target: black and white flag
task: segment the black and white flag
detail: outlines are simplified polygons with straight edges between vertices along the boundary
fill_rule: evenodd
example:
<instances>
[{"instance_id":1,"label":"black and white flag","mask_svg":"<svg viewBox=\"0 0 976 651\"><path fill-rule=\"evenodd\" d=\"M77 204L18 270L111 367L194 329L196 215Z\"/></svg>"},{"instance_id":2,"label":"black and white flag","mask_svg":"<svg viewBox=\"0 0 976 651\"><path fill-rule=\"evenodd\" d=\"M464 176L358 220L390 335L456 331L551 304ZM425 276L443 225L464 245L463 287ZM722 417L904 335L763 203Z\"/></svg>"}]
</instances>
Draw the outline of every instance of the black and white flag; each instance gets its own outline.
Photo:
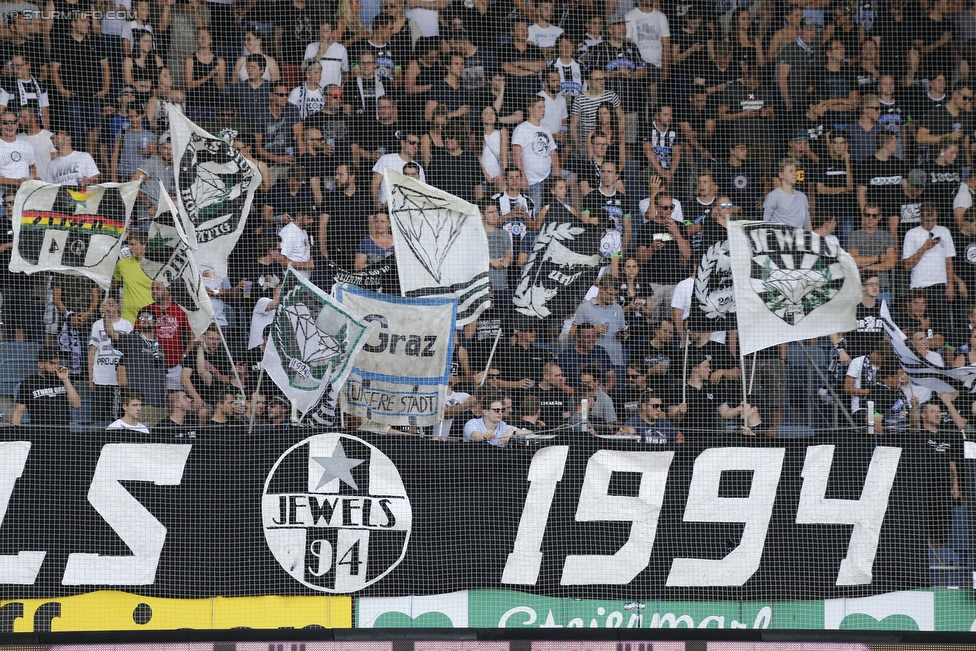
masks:
<instances>
[{"instance_id":1,"label":"black and white flag","mask_svg":"<svg viewBox=\"0 0 976 651\"><path fill-rule=\"evenodd\" d=\"M227 139L213 136L193 123L176 107L168 105L168 114L172 139L175 178L178 206L187 219L187 230L191 242L195 242L197 257L222 277L227 277L227 258L243 232L255 192L263 180L258 168L232 146L233 132L226 132Z\"/></svg>"},{"instance_id":2,"label":"black and white flag","mask_svg":"<svg viewBox=\"0 0 976 651\"><path fill-rule=\"evenodd\" d=\"M23 183L17 192L12 218L14 238L9 271L31 273L49 271L87 277L108 291L122 244L121 238L127 227L140 183L105 184L86 187L71 187L31 180Z\"/></svg>"},{"instance_id":3,"label":"black and white flag","mask_svg":"<svg viewBox=\"0 0 976 651\"><path fill-rule=\"evenodd\" d=\"M595 279L597 271L606 261L584 236L588 233L585 225L578 221L547 221L541 228L530 255L522 269L520 281L514 293L513 302L518 313L543 320L553 315L562 316L575 310L587 286Z\"/></svg>"},{"instance_id":4,"label":"black and white flag","mask_svg":"<svg viewBox=\"0 0 976 651\"><path fill-rule=\"evenodd\" d=\"M705 251L702 256L694 279L688 329L694 332L707 332L737 330L736 307L728 239L712 243Z\"/></svg>"},{"instance_id":5,"label":"black and white flag","mask_svg":"<svg viewBox=\"0 0 976 651\"><path fill-rule=\"evenodd\" d=\"M728 223L730 253L737 318L743 325L739 330L740 354L745 355L779 344L857 329L856 308L862 297L860 276L853 258L841 248L835 239L785 225L759 221L738 221Z\"/></svg>"},{"instance_id":6,"label":"black and white flag","mask_svg":"<svg viewBox=\"0 0 976 651\"><path fill-rule=\"evenodd\" d=\"M963 388L972 392L976 378L976 364L955 368L941 367L918 356L916 351L907 343L907 337L892 319L886 302L883 302L879 312L886 334L894 352L898 356L899 362L908 375L912 383L939 393L954 393Z\"/></svg>"},{"instance_id":7,"label":"black and white flag","mask_svg":"<svg viewBox=\"0 0 976 651\"><path fill-rule=\"evenodd\" d=\"M402 296L413 298L440 296L454 297L458 302L457 325L462 326L476 319L490 304L488 275L489 265L488 244L479 208L455 196L387 168L383 180L389 200L388 207L397 260L397 265Z\"/></svg>"},{"instance_id":8,"label":"black and white flag","mask_svg":"<svg viewBox=\"0 0 976 651\"><path fill-rule=\"evenodd\" d=\"M159 282L168 288L174 301L184 310L194 334L199 338L207 329L214 319L214 309L203 282L201 273L192 249L192 245L178 211L164 188L160 183L159 201L156 213L150 225L149 240L145 255L139 265L151 280Z\"/></svg>"}]
</instances>

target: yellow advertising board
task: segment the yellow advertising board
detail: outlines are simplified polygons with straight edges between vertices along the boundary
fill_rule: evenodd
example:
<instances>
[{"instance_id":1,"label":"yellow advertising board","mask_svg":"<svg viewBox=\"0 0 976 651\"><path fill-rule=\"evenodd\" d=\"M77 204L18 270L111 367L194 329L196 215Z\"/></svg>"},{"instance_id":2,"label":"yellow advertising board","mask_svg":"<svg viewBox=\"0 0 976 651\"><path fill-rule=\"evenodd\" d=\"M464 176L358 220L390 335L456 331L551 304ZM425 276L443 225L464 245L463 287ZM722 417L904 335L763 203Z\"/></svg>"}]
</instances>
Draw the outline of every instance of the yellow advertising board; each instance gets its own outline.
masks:
<instances>
[{"instance_id":1,"label":"yellow advertising board","mask_svg":"<svg viewBox=\"0 0 976 651\"><path fill-rule=\"evenodd\" d=\"M351 597L317 596L220 597L201 599L172 599L154 598L115 591L99 591L70 597L0 601L0 621L13 621L12 629L3 632L23 633L32 632L72 632L242 628L265 629L318 627L329 628L350 628L352 624Z\"/></svg>"}]
</instances>

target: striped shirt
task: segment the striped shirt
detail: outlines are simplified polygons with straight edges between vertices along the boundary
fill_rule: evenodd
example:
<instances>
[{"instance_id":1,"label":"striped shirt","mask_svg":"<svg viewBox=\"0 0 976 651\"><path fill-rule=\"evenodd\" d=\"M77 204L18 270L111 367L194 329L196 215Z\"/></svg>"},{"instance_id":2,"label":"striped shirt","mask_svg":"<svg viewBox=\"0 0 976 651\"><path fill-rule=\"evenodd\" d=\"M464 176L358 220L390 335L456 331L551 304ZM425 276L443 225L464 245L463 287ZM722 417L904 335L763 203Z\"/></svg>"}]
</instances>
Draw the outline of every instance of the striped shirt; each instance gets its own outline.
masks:
<instances>
[{"instance_id":1,"label":"striped shirt","mask_svg":"<svg viewBox=\"0 0 976 651\"><path fill-rule=\"evenodd\" d=\"M611 104L614 109L618 108L621 103L617 94L611 91L605 90L602 95L596 98L591 98L588 94L582 93L574 98L572 109L572 114L580 116L580 128L584 134L595 129L597 116L597 111L600 105L606 102Z\"/></svg>"}]
</instances>

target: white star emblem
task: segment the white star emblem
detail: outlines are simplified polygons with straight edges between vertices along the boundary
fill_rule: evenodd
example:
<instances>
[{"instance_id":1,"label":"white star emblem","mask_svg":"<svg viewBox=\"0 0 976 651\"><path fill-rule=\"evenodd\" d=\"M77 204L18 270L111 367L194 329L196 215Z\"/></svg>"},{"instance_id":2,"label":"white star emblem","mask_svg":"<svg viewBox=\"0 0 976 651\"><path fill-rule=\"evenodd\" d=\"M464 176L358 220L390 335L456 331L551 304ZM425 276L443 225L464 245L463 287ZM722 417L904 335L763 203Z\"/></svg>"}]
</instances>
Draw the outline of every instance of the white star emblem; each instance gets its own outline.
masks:
<instances>
[{"instance_id":1,"label":"white star emblem","mask_svg":"<svg viewBox=\"0 0 976 651\"><path fill-rule=\"evenodd\" d=\"M316 487L316 490L322 487L337 478L351 487L355 490L359 489L350 472L351 469L361 464L364 460L347 458L341 443L338 441L331 457L312 457L312 459L324 469L324 471Z\"/></svg>"}]
</instances>

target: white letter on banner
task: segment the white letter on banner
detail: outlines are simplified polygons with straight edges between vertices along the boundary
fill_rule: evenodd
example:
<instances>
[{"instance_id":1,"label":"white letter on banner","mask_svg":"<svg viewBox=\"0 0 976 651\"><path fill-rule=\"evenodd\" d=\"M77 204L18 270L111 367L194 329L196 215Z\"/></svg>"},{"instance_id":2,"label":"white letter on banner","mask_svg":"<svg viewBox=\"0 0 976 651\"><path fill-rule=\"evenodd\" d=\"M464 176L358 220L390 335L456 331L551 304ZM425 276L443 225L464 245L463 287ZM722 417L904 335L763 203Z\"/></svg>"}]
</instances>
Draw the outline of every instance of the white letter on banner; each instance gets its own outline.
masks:
<instances>
[{"instance_id":1,"label":"white letter on banner","mask_svg":"<svg viewBox=\"0 0 976 651\"><path fill-rule=\"evenodd\" d=\"M133 552L133 556L104 556L88 553L73 553L68 556L62 585L151 585L154 581L167 530L146 508L121 485L120 480L145 481L160 485L176 486L180 484L186 462L192 446L173 444L110 444L103 446L88 493L88 501L129 548Z\"/></svg>"},{"instance_id":2,"label":"white letter on banner","mask_svg":"<svg viewBox=\"0 0 976 651\"><path fill-rule=\"evenodd\" d=\"M834 445L808 446L802 473L803 482L796 517L796 524L854 524L846 556L841 562L835 585L859 585L872 583L872 570L889 496L899 464L901 448L880 446L875 448L859 500L826 499L825 495L834 452Z\"/></svg>"},{"instance_id":3,"label":"white letter on banner","mask_svg":"<svg viewBox=\"0 0 976 651\"><path fill-rule=\"evenodd\" d=\"M31 446L30 441L12 441L8 442L0 442L0 510L0 527L2 525L13 491L16 480L22 476ZM41 551L21 551L14 555L0 555L0 584L30 585L34 583L47 552Z\"/></svg>"},{"instance_id":4,"label":"white letter on banner","mask_svg":"<svg viewBox=\"0 0 976 651\"><path fill-rule=\"evenodd\" d=\"M599 555L566 556L560 585L614 584L621 585L630 583L648 565L654 541L670 466L674 456L674 452L629 452L601 450L592 455L588 463L575 518L577 522L606 521L633 522L629 538L614 555ZM641 473L638 497L607 495L612 472Z\"/></svg>"},{"instance_id":5,"label":"white letter on banner","mask_svg":"<svg viewBox=\"0 0 976 651\"><path fill-rule=\"evenodd\" d=\"M569 450L569 446L552 446L538 451L533 457L527 477L530 485L521 517L513 551L508 555L501 582L507 584L535 585L543 557L541 547L557 483L562 479L564 468Z\"/></svg>"},{"instance_id":6,"label":"white letter on banner","mask_svg":"<svg viewBox=\"0 0 976 651\"><path fill-rule=\"evenodd\" d=\"M674 558L666 586L742 586L759 568L785 454L784 448L755 449L751 448L711 448L703 451L696 460L683 520L687 522L741 522L745 525L739 545L721 560L694 559ZM719 488L722 472L730 470L752 470L753 474L749 498L719 498Z\"/></svg>"}]
</instances>

